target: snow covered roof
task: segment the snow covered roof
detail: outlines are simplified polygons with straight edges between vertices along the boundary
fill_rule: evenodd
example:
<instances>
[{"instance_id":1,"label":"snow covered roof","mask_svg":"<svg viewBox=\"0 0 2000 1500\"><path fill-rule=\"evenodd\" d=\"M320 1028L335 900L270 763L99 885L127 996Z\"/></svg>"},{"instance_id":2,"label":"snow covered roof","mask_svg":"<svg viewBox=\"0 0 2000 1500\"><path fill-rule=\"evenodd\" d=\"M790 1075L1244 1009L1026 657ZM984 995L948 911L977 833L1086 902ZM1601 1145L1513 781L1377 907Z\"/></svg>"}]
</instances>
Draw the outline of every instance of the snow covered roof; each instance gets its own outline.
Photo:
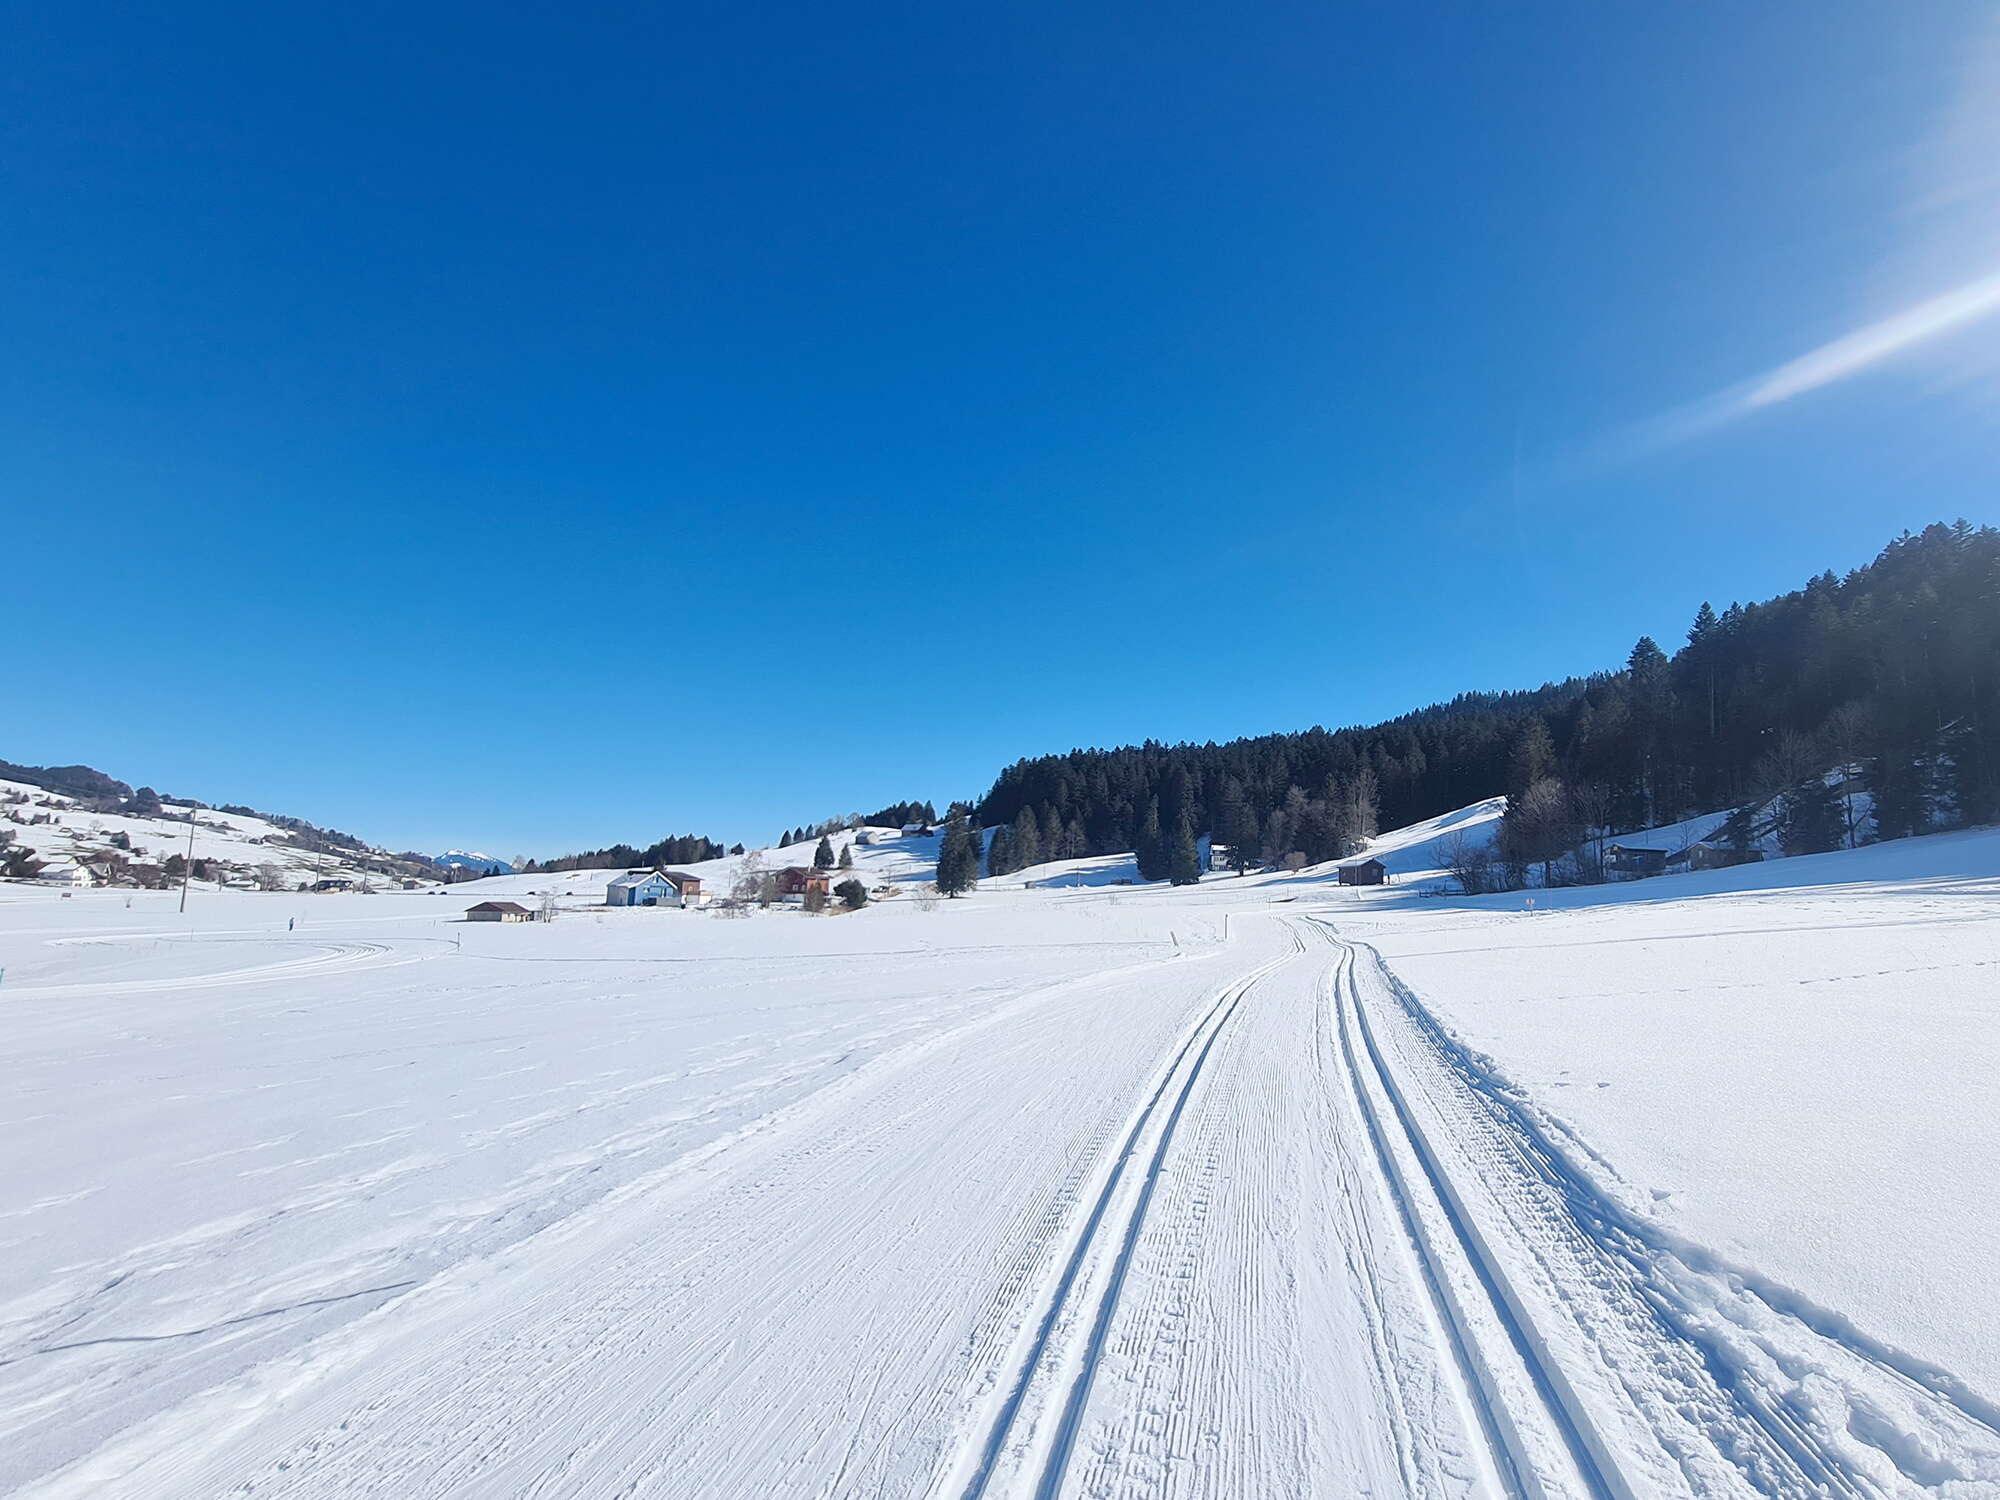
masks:
<instances>
[{"instance_id":1,"label":"snow covered roof","mask_svg":"<svg viewBox=\"0 0 2000 1500\"><path fill-rule=\"evenodd\" d=\"M669 878L654 870L628 872L608 882L610 888L635 888L659 880Z\"/></svg>"}]
</instances>

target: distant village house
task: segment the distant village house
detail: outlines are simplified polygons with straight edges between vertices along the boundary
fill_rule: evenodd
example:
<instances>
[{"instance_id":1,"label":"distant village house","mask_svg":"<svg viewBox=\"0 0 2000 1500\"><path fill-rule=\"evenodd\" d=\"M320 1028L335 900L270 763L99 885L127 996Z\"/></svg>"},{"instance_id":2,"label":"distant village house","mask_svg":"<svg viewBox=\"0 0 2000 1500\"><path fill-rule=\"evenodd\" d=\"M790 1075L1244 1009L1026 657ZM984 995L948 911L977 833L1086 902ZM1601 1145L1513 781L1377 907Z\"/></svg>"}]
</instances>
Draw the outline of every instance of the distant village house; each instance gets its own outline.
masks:
<instances>
[{"instance_id":1,"label":"distant village house","mask_svg":"<svg viewBox=\"0 0 2000 1500\"><path fill-rule=\"evenodd\" d=\"M629 871L610 882L607 888L606 904L610 906L639 907L677 907L692 909L702 905L701 879L684 873L656 870Z\"/></svg>"},{"instance_id":2,"label":"distant village house","mask_svg":"<svg viewBox=\"0 0 2000 1500\"><path fill-rule=\"evenodd\" d=\"M776 894L781 898L816 896L827 896L831 893L832 878L829 873L797 866L777 870L774 877Z\"/></svg>"},{"instance_id":3,"label":"distant village house","mask_svg":"<svg viewBox=\"0 0 2000 1500\"><path fill-rule=\"evenodd\" d=\"M528 922L533 920L533 913L527 908L512 901L486 901L468 908L464 919L469 922Z\"/></svg>"},{"instance_id":4,"label":"distant village house","mask_svg":"<svg viewBox=\"0 0 2000 1500\"><path fill-rule=\"evenodd\" d=\"M1386 867L1382 861L1373 857L1353 863L1339 866L1337 871L1338 883L1344 886L1378 886L1385 883L1387 872Z\"/></svg>"}]
</instances>

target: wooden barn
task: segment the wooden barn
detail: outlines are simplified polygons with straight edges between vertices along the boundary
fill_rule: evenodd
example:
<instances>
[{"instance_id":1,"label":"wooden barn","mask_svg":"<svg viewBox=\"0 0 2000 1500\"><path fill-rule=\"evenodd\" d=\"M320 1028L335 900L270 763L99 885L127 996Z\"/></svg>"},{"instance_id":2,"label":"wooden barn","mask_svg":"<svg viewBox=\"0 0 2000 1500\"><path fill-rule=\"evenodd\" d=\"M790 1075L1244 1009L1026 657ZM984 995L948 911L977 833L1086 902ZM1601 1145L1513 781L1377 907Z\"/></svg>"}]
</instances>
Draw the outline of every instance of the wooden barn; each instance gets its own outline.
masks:
<instances>
[{"instance_id":1,"label":"wooden barn","mask_svg":"<svg viewBox=\"0 0 2000 1500\"><path fill-rule=\"evenodd\" d=\"M1337 872L1339 885L1347 886L1378 886L1385 883L1387 874L1386 867L1382 861L1372 857L1364 860L1339 866Z\"/></svg>"},{"instance_id":2,"label":"wooden barn","mask_svg":"<svg viewBox=\"0 0 2000 1500\"><path fill-rule=\"evenodd\" d=\"M527 908L512 901L486 901L468 908L464 919L469 922L528 922L533 920L533 913Z\"/></svg>"},{"instance_id":3,"label":"wooden barn","mask_svg":"<svg viewBox=\"0 0 2000 1500\"><path fill-rule=\"evenodd\" d=\"M1763 861L1764 855L1760 849L1741 849L1722 844L1699 842L1688 847L1684 854L1689 870L1705 870L1726 868Z\"/></svg>"},{"instance_id":4,"label":"wooden barn","mask_svg":"<svg viewBox=\"0 0 2000 1500\"><path fill-rule=\"evenodd\" d=\"M1605 858L1608 869L1616 874L1640 877L1664 874L1668 860L1668 851L1662 849L1613 843L1605 847Z\"/></svg>"}]
</instances>

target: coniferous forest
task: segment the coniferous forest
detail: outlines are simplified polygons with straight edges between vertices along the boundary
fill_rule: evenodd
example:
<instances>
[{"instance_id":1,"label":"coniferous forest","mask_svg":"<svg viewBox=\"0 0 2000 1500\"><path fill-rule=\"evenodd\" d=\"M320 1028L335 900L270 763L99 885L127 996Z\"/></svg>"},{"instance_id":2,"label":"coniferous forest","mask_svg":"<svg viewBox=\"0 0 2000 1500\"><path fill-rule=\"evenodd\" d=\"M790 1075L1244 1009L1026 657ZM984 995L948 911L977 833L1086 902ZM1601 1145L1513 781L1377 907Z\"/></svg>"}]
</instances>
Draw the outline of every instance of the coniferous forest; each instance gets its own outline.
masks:
<instances>
[{"instance_id":1,"label":"coniferous forest","mask_svg":"<svg viewBox=\"0 0 2000 1500\"><path fill-rule=\"evenodd\" d=\"M1816 785L1829 770L1850 766L1873 799L1880 838L2000 818L2000 530L1960 522L1897 538L1870 564L1841 577L1826 571L1796 591L1764 602L1695 609L1684 640L1671 649L1642 637L1620 667L1522 692L1469 693L1374 726L1266 735L1227 742L1084 749L1020 761L1004 770L976 808L980 826L1008 828L1007 859L1017 868L1039 859L1135 852L1143 879L1184 879L1191 837L1211 834L1237 868L1340 858L1381 828L1403 826L1506 791L1516 860L1547 859L1551 845L1584 829L1621 832L1786 794L1800 847L1830 846Z\"/></svg>"}]
</instances>

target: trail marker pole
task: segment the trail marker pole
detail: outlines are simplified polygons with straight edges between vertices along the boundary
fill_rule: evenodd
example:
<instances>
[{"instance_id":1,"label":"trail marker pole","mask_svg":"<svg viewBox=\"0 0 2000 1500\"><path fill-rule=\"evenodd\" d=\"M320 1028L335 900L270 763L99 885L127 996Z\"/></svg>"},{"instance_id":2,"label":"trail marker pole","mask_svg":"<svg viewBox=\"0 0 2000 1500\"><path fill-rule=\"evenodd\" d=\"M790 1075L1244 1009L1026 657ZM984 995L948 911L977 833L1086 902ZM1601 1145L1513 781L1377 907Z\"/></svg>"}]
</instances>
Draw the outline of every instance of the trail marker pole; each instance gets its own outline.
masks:
<instances>
[{"instance_id":1,"label":"trail marker pole","mask_svg":"<svg viewBox=\"0 0 2000 1500\"><path fill-rule=\"evenodd\" d=\"M191 805L188 810L189 828L188 848L180 897L179 911L184 914L186 907L189 882L191 878L195 832L195 808Z\"/></svg>"}]
</instances>

